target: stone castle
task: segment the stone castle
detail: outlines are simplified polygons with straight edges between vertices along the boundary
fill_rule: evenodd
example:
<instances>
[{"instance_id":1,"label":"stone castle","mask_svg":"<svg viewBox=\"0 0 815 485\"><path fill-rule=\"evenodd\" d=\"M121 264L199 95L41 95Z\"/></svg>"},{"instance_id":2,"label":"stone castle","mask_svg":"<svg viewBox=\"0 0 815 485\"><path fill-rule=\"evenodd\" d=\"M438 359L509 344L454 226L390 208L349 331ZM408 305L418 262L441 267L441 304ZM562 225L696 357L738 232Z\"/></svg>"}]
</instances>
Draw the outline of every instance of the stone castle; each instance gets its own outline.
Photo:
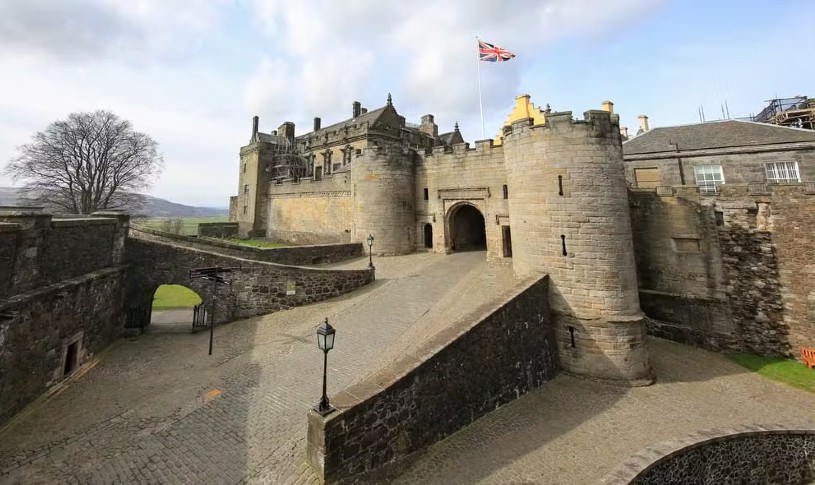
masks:
<instances>
[{"instance_id":1,"label":"stone castle","mask_svg":"<svg viewBox=\"0 0 815 485\"><path fill-rule=\"evenodd\" d=\"M270 134L260 132L255 116L250 143L240 149L239 195L230 198L230 216L241 234L303 244L362 242L374 235L373 254L390 255L424 250L445 253L470 249L485 249L488 259L511 262L517 277L550 274L550 297L563 368L576 373L646 383L651 375L644 343L646 328L652 334L715 350L745 350L765 355L796 356L799 348L815 340L811 269L806 255L812 253L811 215L815 197L815 131L750 122L734 121L650 129L647 116L641 115L639 131L631 140L609 101L575 121L571 114L533 106L528 95L521 95L495 139L465 143L458 129L440 135L433 114L423 116L420 124L410 124L397 111L389 94L385 106L369 111L354 101L350 119L324 128L316 117L312 132L297 136L289 121Z\"/></svg>"},{"instance_id":2,"label":"stone castle","mask_svg":"<svg viewBox=\"0 0 815 485\"><path fill-rule=\"evenodd\" d=\"M410 125L398 114L389 97L386 106L365 113L356 102L350 120L322 129L317 118L312 133L295 137L293 123L285 123L273 134L260 133L255 117L250 144L241 149L240 194L230 200L231 216L239 225L241 234L303 243L362 242L370 235L374 236L373 254L403 254L422 249L445 253L474 248L486 249L488 258L510 260L518 278L547 273L551 276L551 299L563 367L572 372L635 382L652 378L645 343L646 328L640 307L618 115L602 110L585 112L583 120L574 121L571 112L548 112L531 109L543 124L533 124L534 118L520 117L503 128L499 146L491 140L479 141L471 149L457 130L440 136L432 115L423 115L421 125ZM529 113L529 96L520 96L517 111Z\"/></svg>"}]
</instances>

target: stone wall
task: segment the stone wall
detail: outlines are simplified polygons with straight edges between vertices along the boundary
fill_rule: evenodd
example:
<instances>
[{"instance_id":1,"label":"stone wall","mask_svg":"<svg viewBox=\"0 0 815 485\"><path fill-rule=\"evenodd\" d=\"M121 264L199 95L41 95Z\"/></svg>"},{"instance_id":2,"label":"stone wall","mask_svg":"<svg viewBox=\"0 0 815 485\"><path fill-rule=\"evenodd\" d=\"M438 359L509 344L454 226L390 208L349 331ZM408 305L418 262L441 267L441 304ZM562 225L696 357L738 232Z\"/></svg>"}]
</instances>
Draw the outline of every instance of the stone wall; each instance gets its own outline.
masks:
<instances>
[{"instance_id":1,"label":"stone wall","mask_svg":"<svg viewBox=\"0 0 815 485\"><path fill-rule=\"evenodd\" d=\"M190 287L207 302L211 302L213 291L212 283L189 279L189 271L195 268L219 266L241 269L225 275L232 284L219 286L215 310L215 322L221 323L277 311L320 301L344 294L374 281L374 271L369 269L353 270L328 270L304 268L250 260L165 242L157 239L151 240L143 237L144 233L133 231L134 236L127 239L126 253L128 262L133 266L128 276L128 296L131 301L144 301L150 298L158 286L165 284L178 284Z\"/></svg>"},{"instance_id":2,"label":"stone wall","mask_svg":"<svg viewBox=\"0 0 815 485\"><path fill-rule=\"evenodd\" d=\"M95 272L16 295L0 301L0 412L0 423L6 421L50 387L66 377L66 359L73 356L70 367L74 370L118 337L124 325L122 282L122 269L112 268ZM78 341L75 354L68 353L68 345Z\"/></svg>"},{"instance_id":3,"label":"stone wall","mask_svg":"<svg viewBox=\"0 0 815 485\"><path fill-rule=\"evenodd\" d=\"M116 219L90 218L80 219L52 219L51 228L43 248L41 272L48 282L57 282L108 267L112 264L114 238L116 231Z\"/></svg>"},{"instance_id":4,"label":"stone wall","mask_svg":"<svg viewBox=\"0 0 815 485\"><path fill-rule=\"evenodd\" d=\"M277 248L262 248L252 247L213 238L184 236L171 234L142 227L133 227L131 233L142 239L154 240L178 244L193 248L218 252L222 254L241 258L287 265L308 265L328 263L335 263L363 256L363 247L361 243L332 244L283 247Z\"/></svg>"},{"instance_id":5,"label":"stone wall","mask_svg":"<svg viewBox=\"0 0 815 485\"><path fill-rule=\"evenodd\" d=\"M815 252L815 188L807 184L772 185L759 184L739 185L726 184L720 188L720 194L713 196L700 195L695 187L662 187L658 192L634 191L630 192L632 225L635 241L642 307L651 319L650 331L659 336L716 350L744 350L763 355L797 356L798 347L815 343L815 284L812 277L815 273L811 257Z\"/></svg>"},{"instance_id":6,"label":"stone wall","mask_svg":"<svg viewBox=\"0 0 815 485\"><path fill-rule=\"evenodd\" d=\"M796 485L815 482L815 431L777 426L755 426L736 429L710 430L660 444L645 450L629 458L602 481L604 485L691 484L705 483L776 484Z\"/></svg>"},{"instance_id":7,"label":"stone wall","mask_svg":"<svg viewBox=\"0 0 815 485\"><path fill-rule=\"evenodd\" d=\"M607 112L591 110L583 113L583 119L574 120L571 112L547 113L545 125L531 126L531 119L520 120L505 128L503 144L506 162L510 215L512 219L513 267L516 276L523 277L532 274L547 274L551 277L550 298L558 339L561 363L566 371L600 378L624 381L628 384L647 384L653 380L647 347L645 318L640 308L635 260L618 117Z\"/></svg>"},{"instance_id":8,"label":"stone wall","mask_svg":"<svg viewBox=\"0 0 815 485\"><path fill-rule=\"evenodd\" d=\"M329 483L365 473L372 482L381 479L386 470L378 470L385 465L398 466L400 461L440 440L498 407L515 399L551 379L558 369L554 329L550 322L547 293L548 279L544 278L529 283L500 306L484 308L480 318L464 319L442 332L426 345L423 359L411 356L365 381L355 385L330 399L338 410L324 417L313 411L309 413L308 459L314 469Z\"/></svg>"},{"instance_id":9,"label":"stone wall","mask_svg":"<svg viewBox=\"0 0 815 485\"><path fill-rule=\"evenodd\" d=\"M197 234L200 237L215 237L219 238L228 237L237 237L239 233L239 224L236 222L216 222L212 223L198 223Z\"/></svg>"},{"instance_id":10,"label":"stone wall","mask_svg":"<svg viewBox=\"0 0 815 485\"><path fill-rule=\"evenodd\" d=\"M350 242L353 219L352 214L352 187L348 171L321 176L323 179L304 178L297 182L284 182L280 184L269 184L267 196L268 210L266 225L267 229L266 234L270 240L300 244L318 244Z\"/></svg>"},{"instance_id":11,"label":"stone wall","mask_svg":"<svg viewBox=\"0 0 815 485\"><path fill-rule=\"evenodd\" d=\"M423 232L425 224L431 224L433 237L432 244L433 251L445 253L452 250L450 218L458 204L467 203L478 209L484 217L488 259L504 258L502 227L510 227L508 200L504 198L504 187L507 182L502 148L492 146L491 140L476 142L474 149L467 142L449 147L437 147L418 160L416 175L415 200L417 228L417 248L426 247Z\"/></svg>"},{"instance_id":12,"label":"stone wall","mask_svg":"<svg viewBox=\"0 0 815 485\"><path fill-rule=\"evenodd\" d=\"M0 284L0 297L25 292L35 288L79 276L118 264L120 256L119 249L127 231L128 217L110 213L90 217L70 219L53 219L51 215L43 213L41 208L9 207L0 209L0 275L5 276Z\"/></svg>"},{"instance_id":13,"label":"stone wall","mask_svg":"<svg viewBox=\"0 0 815 485\"><path fill-rule=\"evenodd\" d=\"M351 182L353 186L353 224L351 228L351 241L362 242L370 235L375 236L375 243L372 249L374 254L383 255L405 254L414 251L416 247L415 178L417 154L394 144L380 147L368 147L355 160L351 172Z\"/></svg>"}]
</instances>

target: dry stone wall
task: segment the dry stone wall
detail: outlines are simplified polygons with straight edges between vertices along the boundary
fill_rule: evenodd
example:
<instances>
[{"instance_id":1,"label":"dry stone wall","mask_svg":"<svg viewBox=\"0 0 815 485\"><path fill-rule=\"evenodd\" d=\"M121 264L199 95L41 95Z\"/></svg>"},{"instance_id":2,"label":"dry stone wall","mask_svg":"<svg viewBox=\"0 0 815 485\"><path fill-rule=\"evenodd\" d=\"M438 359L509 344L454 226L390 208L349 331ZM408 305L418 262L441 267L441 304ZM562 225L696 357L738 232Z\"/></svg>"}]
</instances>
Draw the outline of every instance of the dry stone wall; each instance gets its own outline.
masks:
<instances>
[{"instance_id":1,"label":"dry stone wall","mask_svg":"<svg viewBox=\"0 0 815 485\"><path fill-rule=\"evenodd\" d=\"M426 348L437 349L421 361L412 356L368 382L359 383L330 399L339 411L323 417L312 411L309 415L308 460L328 483L365 473L372 482L380 482L388 470L378 470L385 465L397 466L401 460L431 445L500 406L517 398L554 377L559 368L553 327L550 321L547 293L548 278L544 277L526 285L500 306L487 309L474 323L462 321L436 337Z\"/></svg>"},{"instance_id":2,"label":"dry stone wall","mask_svg":"<svg viewBox=\"0 0 815 485\"><path fill-rule=\"evenodd\" d=\"M779 484L799 485L815 482L815 431L777 426L746 426L738 429L715 429L697 433L651 447L629 458L601 482L607 485L622 485L735 483L750 485Z\"/></svg>"}]
</instances>

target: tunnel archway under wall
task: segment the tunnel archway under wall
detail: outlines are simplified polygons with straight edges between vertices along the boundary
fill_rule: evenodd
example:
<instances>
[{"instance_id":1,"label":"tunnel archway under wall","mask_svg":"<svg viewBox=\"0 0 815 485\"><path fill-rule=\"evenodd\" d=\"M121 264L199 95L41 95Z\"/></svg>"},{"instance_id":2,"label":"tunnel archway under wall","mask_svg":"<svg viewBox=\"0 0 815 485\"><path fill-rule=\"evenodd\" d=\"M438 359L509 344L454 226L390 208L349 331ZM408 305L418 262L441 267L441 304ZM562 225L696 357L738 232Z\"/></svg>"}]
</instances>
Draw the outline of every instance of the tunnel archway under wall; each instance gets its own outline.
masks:
<instances>
[{"instance_id":1,"label":"tunnel archway under wall","mask_svg":"<svg viewBox=\"0 0 815 485\"><path fill-rule=\"evenodd\" d=\"M449 212L447 224L449 235L450 250L455 251L482 251L487 249L486 227L485 218L481 211L476 207L469 203L460 203L453 207Z\"/></svg>"},{"instance_id":2,"label":"tunnel archway under wall","mask_svg":"<svg viewBox=\"0 0 815 485\"><path fill-rule=\"evenodd\" d=\"M188 285L172 284L162 284L155 291L153 295L152 310L150 325L151 331L170 332L187 332L196 330L196 327L202 327L206 325L209 302L205 303L201 295Z\"/></svg>"}]
</instances>

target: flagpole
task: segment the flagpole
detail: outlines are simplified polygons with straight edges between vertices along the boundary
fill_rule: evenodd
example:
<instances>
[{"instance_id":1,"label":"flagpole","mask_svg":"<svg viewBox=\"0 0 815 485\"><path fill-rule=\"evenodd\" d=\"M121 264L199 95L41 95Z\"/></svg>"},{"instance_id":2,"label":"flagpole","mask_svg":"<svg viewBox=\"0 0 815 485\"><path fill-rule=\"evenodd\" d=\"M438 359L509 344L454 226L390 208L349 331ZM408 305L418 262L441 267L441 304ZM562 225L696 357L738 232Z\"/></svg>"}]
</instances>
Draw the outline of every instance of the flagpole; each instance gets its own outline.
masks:
<instances>
[{"instance_id":1,"label":"flagpole","mask_svg":"<svg viewBox=\"0 0 815 485\"><path fill-rule=\"evenodd\" d=\"M477 48L478 50L476 59L477 61L478 83L478 89L479 103L481 122L482 136L482 140L486 139L484 124L484 119L482 97L481 85L480 66L480 44L477 43ZM477 42L479 38L476 36Z\"/></svg>"}]
</instances>

